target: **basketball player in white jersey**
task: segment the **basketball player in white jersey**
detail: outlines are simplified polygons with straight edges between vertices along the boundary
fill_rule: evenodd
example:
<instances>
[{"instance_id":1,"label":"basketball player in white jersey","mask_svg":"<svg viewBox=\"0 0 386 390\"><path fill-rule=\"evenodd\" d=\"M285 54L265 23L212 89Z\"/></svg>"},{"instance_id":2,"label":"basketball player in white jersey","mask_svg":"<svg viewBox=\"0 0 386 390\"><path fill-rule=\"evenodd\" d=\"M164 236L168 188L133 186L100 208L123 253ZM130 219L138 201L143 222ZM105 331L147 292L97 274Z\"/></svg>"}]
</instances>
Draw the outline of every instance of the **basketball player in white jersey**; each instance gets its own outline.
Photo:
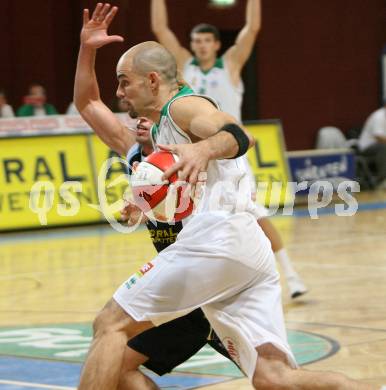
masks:
<instances>
[{"instance_id":1,"label":"basketball player in white jersey","mask_svg":"<svg viewBox=\"0 0 386 390\"><path fill-rule=\"evenodd\" d=\"M238 35L234 45L228 49L222 57L217 56L221 45L219 32L216 27L208 24L199 24L191 30L191 49L194 55L188 50L181 46L176 36L169 28L165 0L152 0L151 7L151 23L152 29L160 43L175 56L179 69L183 71L183 77L195 92L212 97L219 105L221 110L230 114L241 123L241 107L244 88L241 78L241 71L252 51L256 38L261 26L261 7L260 0L248 0L246 8L246 24ZM281 267L288 287L289 294L293 299L307 292L306 287L293 266L290 258L283 244L280 234L267 217L267 212L264 206L259 206L260 213L258 221L270 241L276 258ZM245 155L245 160L250 177L254 198L256 190L256 182Z\"/></svg>"},{"instance_id":2,"label":"basketball player in white jersey","mask_svg":"<svg viewBox=\"0 0 386 390\"><path fill-rule=\"evenodd\" d=\"M249 378L254 387L260 389L317 389L368 390L376 388L348 378L341 374L326 372L321 373L296 369L296 363L287 343L280 297L281 291L269 241L256 223L251 205L248 180L238 157L254 144L252 140L232 116L218 110L210 101L196 95L187 87L178 88L176 61L167 50L155 42L144 42L129 49L120 59L117 66L118 89L117 96L129 105L131 116L146 116L157 124L153 133L155 144L178 155L180 160L164 173L165 180L177 171L181 179L195 184L201 171L207 173L206 188L197 206L197 210L180 233L176 242L168 247L120 286L94 321L94 336L80 379L79 390L117 390L127 342L141 332L182 316L201 307L229 353ZM101 100L94 66L97 49L112 42L123 42L121 36L108 36L107 30L118 9L99 2L90 20L88 9L84 11L74 91L74 102L81 115L101 138L108 127L115 135L116 143L127 149L134 144L135 138ZM217 197L213 203L213 193Z\"/></svg>"}]
</instances>

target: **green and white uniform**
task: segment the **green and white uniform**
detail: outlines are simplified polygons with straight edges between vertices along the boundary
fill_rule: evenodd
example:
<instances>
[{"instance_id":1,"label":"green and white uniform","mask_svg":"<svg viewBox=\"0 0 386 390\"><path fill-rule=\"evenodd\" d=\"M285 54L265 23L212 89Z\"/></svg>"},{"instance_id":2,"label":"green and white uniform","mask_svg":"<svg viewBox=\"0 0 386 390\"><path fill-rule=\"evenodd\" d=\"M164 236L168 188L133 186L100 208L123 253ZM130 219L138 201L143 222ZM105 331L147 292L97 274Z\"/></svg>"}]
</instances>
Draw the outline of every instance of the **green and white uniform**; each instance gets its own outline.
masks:
<instances>
[{"instance_id":1,"label":"green and white uniform","mask_svg":"<svg viewBox=\"0 0 386 390\"><path fill-rule=\"evenodd\" d=\"M202 71L196 58L191 58L185 63L183 71L184 79L196 93L206 95L210 97L216 101L220 109L236 118L239 123L242 123L241 114L241 108L244 89L242 81L236 86L232 83L229 70L224 59L221 57L216 60L214 67L207 71ZM252 194L256 192L256 181L249 163L245 154L243 160L250 180L251 190ZM259 210L257 219L266 217L268 213L264 206L258 204Z\"/></svg>"},{"instance_id":2,"label":"green and white uniform","mask_svg":"<svg viewBox=\"0 0 386 390\"><path fill-rule=\"evenodd\" d=\"M209 96L217 102L221 110L233 116L241 123L241 106L244 89L242 81L236 86L232 83L229 71L223 58L222 57L217 59L214 66L209 71L203 71L200 67L197 59L193 58L189 59L184 65L183 74L185 80L196 93Z\"/></svg>"},{"instance_id":3,"label":"green and white uniform","mask_svg":"<svg viewBox=\"0 0 386 390\"><path fill-rule=\"evenodd\" d=\"M238 209L254 211L254 206L250 200L250 182L242 158L236 159L227 159L210 161L207 172L207 178L204 192L196 209L196 213L209 210L214 211L227 209L234 212ZM170 107L173 102L187 96L199 96L209 100L214 106L218 107L214 100L207 96L195 94L189 87L185 86L163 107L159 125L155 124L152 129L153 146L156 151L158 144L177 144L192 143L190 138L173 120L170 114Z\"/></svg>"},{"instance_id":4,"label":"green and white uniform","mask_svg":"<svg viewBox=\"0 0 386 390\"><path fill-rule=\"evenodd\" d=\"M292 365L296 368L296 362L287 342L281 302L281 289L270 242L256 222L250 202L249 182L239 158L209 161L205 190L193 215L184 226L175 242L162 251L139 271L122 284L114 294L115 301L131 316L137 321L150 321L156 326L187 314L200 307L231 356L248 377L252 380L257 360L256 347L266 343L271 343L284 352ZM155 143L166 144L192 143L189 137L174 121L170 114L170 105L178 99L194 95L192 90L185 87L163 107L160 124L151 130Z\"/></svg>"}]
</instances>

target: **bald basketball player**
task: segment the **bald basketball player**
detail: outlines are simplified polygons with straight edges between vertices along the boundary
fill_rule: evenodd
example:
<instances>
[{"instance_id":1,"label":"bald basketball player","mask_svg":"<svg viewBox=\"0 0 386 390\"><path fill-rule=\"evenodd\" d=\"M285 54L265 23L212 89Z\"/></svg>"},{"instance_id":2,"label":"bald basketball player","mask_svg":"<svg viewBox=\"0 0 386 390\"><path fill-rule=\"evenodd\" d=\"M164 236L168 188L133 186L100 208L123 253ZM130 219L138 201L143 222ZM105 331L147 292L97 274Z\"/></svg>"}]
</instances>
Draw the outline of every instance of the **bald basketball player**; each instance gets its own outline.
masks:
<instances>
[{"instance_id":1,"label":"bald basketball player","mask_svg":"<svg viewBox=\"0 0 386 390\"><path fill-rule=\"evenodd\" d=\"M152 136L155 144L178 155L180 160L165 172L165 180L177 171L181 179L194 184L202 171L207 173L206 189L193 216L180 233L177 241L162 252L120 286L94 321L94 337L82 372L79 390L114 390L118 388L121 368L127 342L141 332L182 316L200 307L232 357L246 374L256 389L374 389L374 387L355 381L336 373L320 373L296 369L296 363L287 342L280 297L281 292L270 243L255 221L254 209L250 199L250 187L245 178L245 168L240 158L253 144L253 140L233 117L218 110L212 100L195 95L187 86L180 88L177 81L177 67L173 56L156 42L144 42L129 49L120 59L117 66L118 89L117 96L128 104L131 116L146 116L154 122ZM112 42L121 42L123 37L107 35L107 30L117 11L116 7L99 3L90 20L88 10L84 11L79 55L75 80L74 102L82 116L102 139L107 126L112 128L118 144L127 148L134 144L135 139L104 104L100 97L94 66L97 49ZM213 203L214 188L217 198Z\"/></svg>"},{"instance_id":2,"label":"bald basketball player","mask_svg":"<svg viewBox=\"0 0 386 390\"><path fill-rule=\"evenodd\" d=\"M257 35L261 27L261 0L248 0L246 6L246 21L244 26L240 31L233 45L226 51L222 57L218 57L218 52L221 46L220 35L218 30L215 26L205 23L195 26L190 33L191 40L190 47L192 53L181 45L177 37L169 27L167 10L165 0L152 0L151 7L151 27L159 42L175 56L178 67L183 73L183 77L195 92L213 97L222 110L232 115L241 123L241 107L244 89L241 77L241 72L253 49ZM279 232L267 217L267 210L262 206L258 206L260 211L259 224L269 239L276 258L281 267L288 289L291 298L296 298L306 293L307 289L299 275L295 270L289 255L284 246ZM248 172L250 176L253 195L255 198L256 188L255 178L245 157Z\"/></svg>"}]
</instances>

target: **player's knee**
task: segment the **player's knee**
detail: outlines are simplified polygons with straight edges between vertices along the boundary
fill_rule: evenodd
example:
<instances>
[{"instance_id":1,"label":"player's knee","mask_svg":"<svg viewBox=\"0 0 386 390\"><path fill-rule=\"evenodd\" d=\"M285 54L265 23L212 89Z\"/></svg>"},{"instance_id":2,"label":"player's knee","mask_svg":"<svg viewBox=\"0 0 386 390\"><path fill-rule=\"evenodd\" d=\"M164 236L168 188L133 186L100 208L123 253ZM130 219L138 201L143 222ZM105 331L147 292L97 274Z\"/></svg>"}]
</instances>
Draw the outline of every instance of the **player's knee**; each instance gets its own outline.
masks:
<instances>
[{"instance_id":1,"label":"player's knee","mask_svg":"<svg viewBox=\"0 0 386 390\"><path fill-rule=\"evenodd\" d=\"M119 323L119 316L116 308L114 302L110 301L105 306L97 315L93 322L93 331L94 337L99 337L104 334L114 331L118 330L117 326Z\"/></svg>"},{"instance_id":2,"label":"player's knee","mask_svg":"<svg viewBox=\"0 0 386 390\"><path fill-rule=\"evenodd\" d=\"M103 309L102 311L98 313L93 322L93 331L94 337L97 337L106 332L108 328L108 323L109 323L108 319L108 315Z\"/></svg>"},{"instance_id":3,"label":"player's knee","mask_svg":"<svg viewBox=\"0 0 386 390\"><path fill-rule=\"evenodd\" d=\"M260 390L287 390L291 389L289 375L290 368L281 362L273 361L265 361L263 362L258 362L256 370L254 374L253 381L253 388Z\"/></svg>"}]
</instances>

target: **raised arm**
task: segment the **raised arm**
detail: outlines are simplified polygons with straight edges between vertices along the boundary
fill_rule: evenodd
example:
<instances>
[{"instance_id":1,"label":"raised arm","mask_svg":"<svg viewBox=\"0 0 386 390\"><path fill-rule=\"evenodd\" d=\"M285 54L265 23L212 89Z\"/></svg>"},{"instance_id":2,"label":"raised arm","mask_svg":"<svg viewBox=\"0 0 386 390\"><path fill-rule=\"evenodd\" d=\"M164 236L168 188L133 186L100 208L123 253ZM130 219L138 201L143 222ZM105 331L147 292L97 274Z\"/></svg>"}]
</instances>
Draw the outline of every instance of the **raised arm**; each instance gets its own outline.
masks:
<instances>
[{"instance_id":1,"label":"raised arm","mask_svg":"<svg viewBox=\"0 0 386 390\"><path fill-rule=\"evenodd\" d=\"M165 178L170 177L173 173L178 171L181 179L194 183L197 181L199 173L206 171L208 162L211 160L233 158L246 153L247 149L254 145L254 139L248 132L237 123L236 119L229 115L216 109L214 106L205 99L198 97L188 97L176 100L172 105L170 112L175 123L189 135L194 143L164 146L160 146L175 153L180 157L179 162L165 172Z\"/></svg>"},{"instance_id":2,"label":"raised arm","mask_svg":"<svg viewBox=\"0 0 386 390\"><path fill-rule=\"evenodd\" d=\"M168 17L166 5L164 0L151 0L151 28L157 39L165 48L171 52L176 59L177 63L179 69L182 69L186 61L191 57L191 53L185 48L181 45L176 36L169 27L168 22Z\"/></svg>"},{"instance_id":3,"label":"raised arm","mask_svg":"<svg viewBox=\"0 0 386 390\"><path fill-rule=\"evenodd\" d=\"M225 60L232 71L240 73L251 53L256 40L257 35L261 27L261 0L248 0L246 11L246 22L243 28L238 35L234 45L229 48L224 55Z\"/></svg>"},{"instance_id":4,"label":"raised arm","mask_svg":"<svg viewBox=\"0 0 386 390\"><path fill-rule=\"evenodd\" d=\"M117 11L117 7L110 8L110 4L104 4L98 3L90 20L89 16L89 12L86 8L83 13L83 25L81 33L81 42L76 70L74 90L74 102L80 114L102 140L106 144L112 149L121 154L126 154L129 149L135 142L135 135L124 126L107 106L102 102L97 81L95 70L95 61L97 49L112 42L122 42L123 38L119 36L108 36L107 30Z\"/></svg>"}]
</instances>

